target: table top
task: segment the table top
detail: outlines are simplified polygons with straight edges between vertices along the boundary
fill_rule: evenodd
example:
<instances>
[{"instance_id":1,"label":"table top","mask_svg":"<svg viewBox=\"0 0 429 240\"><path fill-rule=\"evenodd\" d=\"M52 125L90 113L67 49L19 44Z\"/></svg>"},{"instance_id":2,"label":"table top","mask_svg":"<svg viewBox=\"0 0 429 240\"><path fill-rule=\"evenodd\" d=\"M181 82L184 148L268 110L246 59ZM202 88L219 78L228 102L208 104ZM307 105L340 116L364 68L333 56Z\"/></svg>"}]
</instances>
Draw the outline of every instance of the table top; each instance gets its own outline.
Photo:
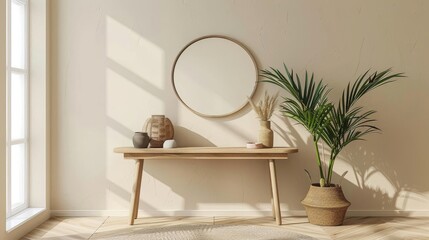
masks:
<instances>
[{"instance_id":1,"label":"table top","mask_svg":"<svg viewBox=\"0 0 429 240\"><path fill-rule=\"evenodd\" d=\"M194 147L172 148L144 148L122 147L114 148L114 153L123 153L125 159L288 159L288 154L298 152L298 148L283 147L279 147L255 149L242 147Z\"/></svg>"}]
</instances>

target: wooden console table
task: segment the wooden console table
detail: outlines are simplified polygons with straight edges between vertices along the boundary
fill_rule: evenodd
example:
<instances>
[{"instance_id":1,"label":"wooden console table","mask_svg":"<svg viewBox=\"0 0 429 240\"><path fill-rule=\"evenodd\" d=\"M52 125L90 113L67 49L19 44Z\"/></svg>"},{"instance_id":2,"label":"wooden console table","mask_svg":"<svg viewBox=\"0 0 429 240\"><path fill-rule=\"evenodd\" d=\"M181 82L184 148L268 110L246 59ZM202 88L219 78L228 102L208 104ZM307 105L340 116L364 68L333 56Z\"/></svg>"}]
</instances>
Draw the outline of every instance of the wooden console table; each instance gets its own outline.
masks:
<instances>
[{"instance_id":1,"label":"wooden console table","mask_svg":"<svg viewBox=\"0 0 429 240\"><path fill-rule=\"evenodd\" d=\"M268 164L270 173L272 206L273 214L278 225L282 224L276 175L275 160L282 159L287 159L289 153L294 153L298 151L298 149L281 147L257 149L252 149L236 147L200 147L178 148L162 149L164 148L144 148L120 147L113 150L117 153L122 153L125 159L131 159L135 160L136 166L136 172L134 184L132 190L129 217L129 224L133 225L138 215L138 209L144 160L180 159L246 159L250 160L255 159L264 160L268 160Z\"/></svg>"}]
</instances>

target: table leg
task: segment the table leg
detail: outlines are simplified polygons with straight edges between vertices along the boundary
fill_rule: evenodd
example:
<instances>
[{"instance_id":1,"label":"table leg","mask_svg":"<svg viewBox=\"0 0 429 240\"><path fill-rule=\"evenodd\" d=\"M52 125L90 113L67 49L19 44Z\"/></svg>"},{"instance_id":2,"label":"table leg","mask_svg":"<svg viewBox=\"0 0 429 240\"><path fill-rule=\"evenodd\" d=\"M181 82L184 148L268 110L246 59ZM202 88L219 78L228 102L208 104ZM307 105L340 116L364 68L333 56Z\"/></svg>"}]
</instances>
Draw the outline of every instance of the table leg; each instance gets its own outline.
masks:
<instances>
[{"instance_id":1,"label":"table leg","mask_svg":"<svg viewBox=\"0 0 429 240\"><path fill-rule=\"evenodd\" d=\"M276 173L275 164L275 160L271 159L270 158L269 163L270 175L272 192L273 196L273 203L275 214L276 221L278 225L281 225L282 223L280 208L278 192L277 180Z\"/></svg>"},{"instance_id":2,"label":"table leg","mask_svg":"<svg viewBox=\"0 0 429 240\"><path fill-rule=\"evenodd\" d=\"M136 219L138 214L138 209L140 196L141 180L142 180L143 166L144 160L142 159L137 159L139 160L135 160L136 168L135 179L132 190L131 197L130 207L129 216L129 224L132 225L134 224L134 219Z\"/></svg>"},{"instance_id":3,"label":"table leg","mask_svg":"<svg viewBox=\"0 0 429 240\"><path fill-rule=\"evenodd\" d=\"M275 214L274 201L272 187L271 188L272 184L271 177L270 178L270 192L271 198L272 214L272 215L275 220L276 215ZM269 159L268 162L269 164Z\"/></svg>"}]
</instances>

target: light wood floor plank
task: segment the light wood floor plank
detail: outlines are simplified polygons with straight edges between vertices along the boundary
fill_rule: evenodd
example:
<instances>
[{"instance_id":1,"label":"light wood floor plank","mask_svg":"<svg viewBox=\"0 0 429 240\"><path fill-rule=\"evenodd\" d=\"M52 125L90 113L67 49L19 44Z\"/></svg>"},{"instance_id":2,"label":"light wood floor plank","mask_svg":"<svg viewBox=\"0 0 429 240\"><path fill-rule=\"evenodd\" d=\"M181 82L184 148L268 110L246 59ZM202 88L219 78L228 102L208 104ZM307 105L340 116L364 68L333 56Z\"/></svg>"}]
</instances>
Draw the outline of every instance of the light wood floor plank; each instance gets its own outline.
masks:
<instances>
[{"instance_id":1,"label":"light wood floor plank","mask_svg":"<svg viewBox=\"0 0 429 240\"><path fill-rule=\"evenodd\" d=\"M258 217L260 218L250 217L215 217L215 224L224 224L235 225L244 224L242 225L251 224L265 226L282 228L292 232L303 234L317 238L322 240L325 239L331 239L327 233L320 227L308 223L308 219L305 217L288 217L282 218L283 225L279 226L277 225L273 217Z\"/></svg>"},{"instance_id":2,"label":"light wood floor plank","mask_svg":"<svg viewBox=\"0 0 429 240\"><path fill-rule=\"evenodd\" d=\"M48 239L53 240L84 239L89 239L95 232L103 223L107 217L54 217L49 220L38 227L30 233L26 235L23 239Z\"/></svg>"},{"instance_id":3,"label":"light wood floor plank","mask_svg":"<svg viewBox=\"0 0 429 240\"><path fill-rule=\"evenodd\" d=\"M97 231L90 239L101 239L109 237L123 236L125 238L136 233L141 230L158 227L166 227L170 226L187 225L191 226L194 225L199 225L203 224L212 225L213 223L213 217L159 217L143 218L139 218L135 220L134 225L129 225L127 217L109 217L101 227Z\"/></svg>"},{"instance_id":4,"label":"light wood floor plank","mask_svg":"<svg viewBox=\"0 0 429 240\"><path fill-rule=\"evenodd\" d=\"M45 239L53 240L84 239L101 239L109 237L122 237L126 239L142 230L161 227L176 226L209 225L255 225L266 226L285 229L289 231L306 235L325 240L330 239L340 240L345 239L374 240L425 239L429 239L429 218L384 217L372 217L348 218L342 226L331 227L311 225L305 217L289 217L283 218L283 225L278 226L272 217L160 217L140 218L136 220L133 226L128 225L128 217L56 217L50 219L23 238L24 240Z\"/></svg>"}]
</instances>

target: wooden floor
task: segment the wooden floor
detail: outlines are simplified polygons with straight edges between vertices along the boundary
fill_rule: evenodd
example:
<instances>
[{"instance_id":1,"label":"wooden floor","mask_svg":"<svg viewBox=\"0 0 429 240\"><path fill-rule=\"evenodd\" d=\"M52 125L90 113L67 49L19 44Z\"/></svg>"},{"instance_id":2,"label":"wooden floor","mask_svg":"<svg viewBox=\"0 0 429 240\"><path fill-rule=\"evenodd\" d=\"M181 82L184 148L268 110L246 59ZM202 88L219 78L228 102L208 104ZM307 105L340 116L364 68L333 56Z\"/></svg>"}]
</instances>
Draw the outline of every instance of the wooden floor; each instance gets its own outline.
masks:
<instances>
[{"instance_id":1,"label":"wooden floor","mask_svg":"<svg viewBox=\"0 0 429 240\"><path fill-rule=\"evenodd\" d=\"M57 239L61 240L74 239L102 239L106 237L116 236L124 232L128 233L149 227L158 227L199 224L251 224L283 228L290 231L307 235L320 239L357 239L361 240L378 239L390 239L394 240L405 239L429 239L429 218L382 217L376 218L352 218L346 219L343 226L331 227L322 227L313 225L308 223L307 218L301 217L291 217L283 218L283 226L277 226L272 218L267 217L261 218L227 217L157 217L137 219L134 226L128 225L128 217L54 217L40 226L23 238L27 240L32 239L47 239L52 240Z\"/></svg>"}]
</instances>

